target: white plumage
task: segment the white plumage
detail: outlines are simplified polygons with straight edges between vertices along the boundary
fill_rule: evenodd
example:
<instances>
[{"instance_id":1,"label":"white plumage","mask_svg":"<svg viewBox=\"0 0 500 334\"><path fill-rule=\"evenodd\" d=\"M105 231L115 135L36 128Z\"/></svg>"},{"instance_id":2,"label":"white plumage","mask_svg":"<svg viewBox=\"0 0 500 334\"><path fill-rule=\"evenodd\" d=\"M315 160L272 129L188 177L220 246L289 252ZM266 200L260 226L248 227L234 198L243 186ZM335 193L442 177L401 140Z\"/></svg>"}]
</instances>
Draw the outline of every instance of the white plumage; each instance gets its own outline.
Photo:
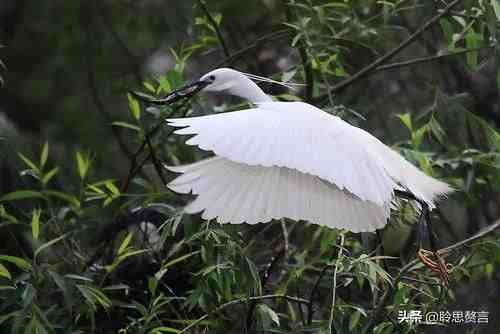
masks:
<instances>
[{"instance_id":1,"label":"white plumage","mask_svg":"<svg viewBox=\"0 0 500 334\"><path fill-rule=\"evenodd\" d=\"M208 151L214 152L216 156L191 165L167 168L183 174L168 185L170 189L180 193L192 193L198 197L185 209L187 213L203 212L202 219L216 219L222 223L257 223L285 217L353 231L371 231L384 226L389 217L395 189L407 190L433 208L435 199L451 191L448 185L424 174L400 155L367 132L351 125L311 105L300 102L274 102L243 74L232 69L217 69L204 76L199 80L206 85L205 91L222 91L249 99L257 108L199 117L168 119L169 125L182 128L175 130L176 134L195 135L186 142Z\"/></svg>"}]
</instances>

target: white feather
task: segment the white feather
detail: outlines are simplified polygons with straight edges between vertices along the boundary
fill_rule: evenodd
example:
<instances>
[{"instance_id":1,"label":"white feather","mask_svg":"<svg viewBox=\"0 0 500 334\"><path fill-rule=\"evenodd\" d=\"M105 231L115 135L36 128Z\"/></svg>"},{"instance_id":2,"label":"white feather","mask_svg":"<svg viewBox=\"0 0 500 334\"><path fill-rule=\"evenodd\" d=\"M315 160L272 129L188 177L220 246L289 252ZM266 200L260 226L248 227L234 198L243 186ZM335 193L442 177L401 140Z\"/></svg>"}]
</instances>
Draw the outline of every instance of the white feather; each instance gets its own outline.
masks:
<instances>
[{"instance_id":1,"label":"white feather","mask_svg":"<svg viewBox=\"0 0 500 334\"><path fill-rule=\"evenodd\" d=\"M251 165L286 167L317 176L336 185L342 189L346 189L360 198L381 205L391 200L393 196L393 189L398 185L386 170L380 157L363 145L354 134L358 129L341 120L305 103L295 102L291 103L271 102L259 104L259 108L193 118L173 119L166 120L173 126L185 128L176 130L176 134L195 134L186 143L190 145L198 145L201 149L213 151L217 155L239 163ZM377 184L378 186L367 186L367 182Z\"/></svg>"},{"instance_id":2,"label":"white feather","mask_svg":"<svg viewBox=\"0 0 500 334\"><path fill-rule=\"evenodd\" d=\"M304 220L334 228L346 228L354 232L372 231L385 225L390 213L389 204L382 206L369 202L360 200L353 195L339 189L334 185L315 176L285 167L275 167L252 166L231 161L221 157L215 157L190 165L173 169L182 170L184 174L171 182L168 187L176 192L197 194L196 199L185 208L187 213L203 212L203 219L216 219L221 223L242 223L255 224L285 217L297 220Z\"/></svg>"}]
</instances>

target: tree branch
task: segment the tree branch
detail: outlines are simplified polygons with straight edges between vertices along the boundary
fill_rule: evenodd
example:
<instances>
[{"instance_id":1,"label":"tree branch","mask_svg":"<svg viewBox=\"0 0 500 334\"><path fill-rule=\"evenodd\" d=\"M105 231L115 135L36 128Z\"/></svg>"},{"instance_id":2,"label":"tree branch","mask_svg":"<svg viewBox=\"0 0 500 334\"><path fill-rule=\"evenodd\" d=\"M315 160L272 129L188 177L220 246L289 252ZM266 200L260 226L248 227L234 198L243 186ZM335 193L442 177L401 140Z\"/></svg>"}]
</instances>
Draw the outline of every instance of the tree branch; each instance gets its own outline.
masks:
<instances>
[{"instance_id":1,"label":"tree branch","mask_svg":"<svg viewBox=\"0 0 500 334\"><path fill-rule=\"evenodd\" d=\"M220 67L220 66L233 63L239 58L247 52L257 47L262 44L287 36L291 33L290 29L286 28L284 29L278 30L262 36L258 38L251 44L233 53L229 56L217 64L216 67Z\"/></svg>"},{"instance_id":2,"label":"tree branch","mask_svg":"<svg viewBox=\"0 0 500 334\"><path fill-rule=\"evenodd\" d=\"M499 228L500 228L500 220L497 220L492 224L484 228L478 232L474 235L468 238L456 243L441 249L437 252L442 254L447 253L453 250L464 246L471 242L476 240L494 231Z\"/></svg>"},{"instance_id":3,"label":"tree branch","mask_svg":"<svg viewBox=\"0 0 500 334\"><path fill-rule=\"evenodd\" d=\"M444 58L456 56L464 54L471 52L475 52L480 51L486 49L493 49L495 46L489 46L487 47L476 48L463 50L451 53L447 53L439 55L436 55L425 57L416 58L405 61L392 63L384 65L379 66L373 71L376 72L410 66L422 63L430 62Z\"/></svg>"},{"instance_id":4,"label":"tree branch","mask_svg":"<svg viewBox=\"0 0 500 334\"><path fill-rule=\"evenodd\" d=\"M198 3L201 8L212 26L213 27L218 39L222 49L226 57L230 57L231 56L221 32L219 27L217 23L207 8L204 0L198 0Z\"/></svg>"},{"instance_id":5,"label":"tree branch","mask_svg":"<svg viewBox=\"0 0 500 334\"><path fill-rule=\"evenodd\" d=\"M425 23L405 40L403 42L383 56L377 59L370 64L366 66L356 73L348 78L335 85L331 88L330 92L337 93L356 82L360 79L365 77L372 72L378 67L389 60L408 46L418 38L422 34L433 25L438 22L440 18L446 15L456 6L462 1L460 0L454 0L441 11ZM315 99L315 101L319 101L325 98L326 94Z\"/></svg>"}]
</instances>

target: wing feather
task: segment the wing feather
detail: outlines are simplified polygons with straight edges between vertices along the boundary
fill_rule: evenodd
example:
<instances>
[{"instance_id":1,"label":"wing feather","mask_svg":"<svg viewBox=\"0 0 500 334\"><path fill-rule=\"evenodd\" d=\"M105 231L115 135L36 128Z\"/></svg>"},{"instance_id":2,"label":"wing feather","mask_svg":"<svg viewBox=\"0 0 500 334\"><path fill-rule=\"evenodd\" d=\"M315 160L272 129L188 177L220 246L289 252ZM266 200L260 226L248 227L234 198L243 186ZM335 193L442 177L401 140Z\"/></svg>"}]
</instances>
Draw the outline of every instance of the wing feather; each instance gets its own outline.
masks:
<instances>
[{"instance_id":1,"label":"wing feather","mask_svg":"<svg viewBox=\"0 0 500 334\"><path fill-rule=\"evenodd\" d=\"M285 217L297 220L306 220L311 222L336 228L346 228L352 231L372 231L385 225L390 213L386 206L380 206L368 201L364 201L329 182L312 175L284 167L270 167L245 165L220 157L213 157L199 163L176 168L186 172L167 185L173 190L183 193L192 193L198 196L184 209L189 213L203 212L202 217L206 219L216 219L221 223L244 223L255 224Z\"/></svg>"},{"instance_id":2,"label":"wing feather","mask_svg":"<svg viewBox=\"0 0 500 334\"><path fill-rule=\"evenodd\" d=\"M349 124L314 107L303 103L273 103L261 103L258 108L192 118L172 119L167 120L173 127L185 127L174 132L178 134L195 135L186 142L190 145L198 145L201 149L214 151L217 155L239 163L255 166L275 167L285 167L316 176L347 190L361 199L368 200L380 205L392 199L395 182L387 172L380 160L375 154L364 149L363 144L357 141ZM366 180L373 180L384 187L366 187ZM362 169L357 166L364 159L365 164Z\"/></svg>"}]
</instances>

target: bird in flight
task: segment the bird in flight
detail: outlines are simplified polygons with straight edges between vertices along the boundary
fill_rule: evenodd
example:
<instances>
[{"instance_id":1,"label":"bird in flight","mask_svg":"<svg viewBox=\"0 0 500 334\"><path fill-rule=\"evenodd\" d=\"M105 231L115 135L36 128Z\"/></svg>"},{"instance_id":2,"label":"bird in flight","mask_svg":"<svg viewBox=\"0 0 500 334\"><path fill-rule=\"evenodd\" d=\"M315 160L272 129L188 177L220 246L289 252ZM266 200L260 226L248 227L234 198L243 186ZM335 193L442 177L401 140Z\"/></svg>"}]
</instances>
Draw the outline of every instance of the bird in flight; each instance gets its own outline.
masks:
<instances>
[{"instance_id":1,"label":"bird in flight","mask_svg":"<svg viewBox=\"0 0 500 334\"><path fill-rule=\"evenodd\" d=\"M427 212L435 207L436 201L453 190L449 185L425 174L399 154L369 133L342 120L310 104L302 102L276 102L259 88L254 81L274 81L226 68L219 68L204 75L197 81L176 91L164 100L148 101L160 104L198 91L226 93L248 100L254 106L249 109L197 117L166 119L170 126L178 128L175 133L181 135L193 135L186 143L214 153L214 156L192 164L166 167L171 171L181 174L167 185L173 191L184 194L191 193L197 197L184 209L189 214L201 213L204 220L214 219L221 223L241 223L256 224L282 218L307 221L320 225L357 232L369 232L384 227L389 220L396 195L420 203L422 218L430 217ZM443 261L434 262L423 252L422 260L437 272Z\"/></svg>"}]
</instances>

